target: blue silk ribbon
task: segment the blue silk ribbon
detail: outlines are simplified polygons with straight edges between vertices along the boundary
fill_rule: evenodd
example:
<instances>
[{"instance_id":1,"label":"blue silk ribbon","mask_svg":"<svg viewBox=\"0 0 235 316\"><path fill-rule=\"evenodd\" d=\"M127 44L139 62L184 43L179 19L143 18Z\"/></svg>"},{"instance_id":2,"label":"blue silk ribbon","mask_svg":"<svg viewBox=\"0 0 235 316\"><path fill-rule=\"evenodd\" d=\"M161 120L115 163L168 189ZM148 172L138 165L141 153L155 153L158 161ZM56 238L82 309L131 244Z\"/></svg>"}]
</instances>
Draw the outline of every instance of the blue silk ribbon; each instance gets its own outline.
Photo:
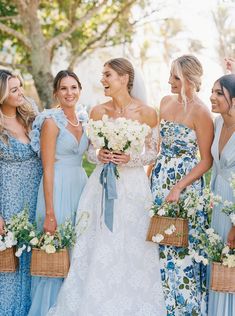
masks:
<instances>
[{"instance_id":1,"label":"blue silk ribbon","mask_svg":"<svg viewBox=\"0 0 235 316\"><path fill-rule=\"evenodd\" d=\"M106 164L104 164L103 169L100 175L100 182L103 187L102 202L102 211L101 215L102 215L104 211L104 221L108 229L112 232L113 230L113 217L114 199L117 199L116 182L116 178L115 174L116 166L114 163L110 162ZM103 197L105 197L105 199L103 202Z\"/></svg>"}]
</instances>

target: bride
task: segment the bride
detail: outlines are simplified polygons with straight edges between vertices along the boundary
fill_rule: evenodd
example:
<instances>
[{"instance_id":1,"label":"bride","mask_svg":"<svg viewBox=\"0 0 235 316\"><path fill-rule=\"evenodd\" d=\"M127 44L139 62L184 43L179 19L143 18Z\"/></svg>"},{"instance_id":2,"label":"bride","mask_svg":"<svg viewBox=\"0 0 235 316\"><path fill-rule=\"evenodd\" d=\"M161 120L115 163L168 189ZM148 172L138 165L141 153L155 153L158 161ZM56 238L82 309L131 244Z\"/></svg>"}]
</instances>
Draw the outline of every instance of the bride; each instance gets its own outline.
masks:
<instances>
[{"instance_id":1,"label":"bride","mask_svg":"<svg viewBox=\"0 0 235 316\"><path fill-rule=\"evenodd\" d=\"M131 154L117 153L102 149L96 154L94 147L90 145L88 157L98 165L89 179L80 199L77 217L85 211L89 215L88 226L78 239L73 251L70 270L67 278L64 282L58 297L57 305L50 310L48 315L65 316L165 316L166 312L161 284L158 254L156 250L156 244L145 241L149 220L148 211L152 203L152 198L148 180L144 170L143 166L149 164L155 160L157 152L157 125L158 121L156 111L139 100L142 96L135 97L143 88L142 84L135 84L136 80L132 64L124 58L114 58L105 63L101 82L104 88L104 94L112 99L104 104L94 106L89 117L96 121L102 119L103 115L107 115L111 119L122 117L137 121L141 124L147 124L151 129L151 133L146 137L145 146L141 154ZM117 197L114 201L113 216L113 227L112 231L106 226L102 210L102 186L100 182L100 175L104 165L110 162L117 164L120 178L116 181ZM137 88L137 94L133 92Z\"/></svg>"}]
</instances>

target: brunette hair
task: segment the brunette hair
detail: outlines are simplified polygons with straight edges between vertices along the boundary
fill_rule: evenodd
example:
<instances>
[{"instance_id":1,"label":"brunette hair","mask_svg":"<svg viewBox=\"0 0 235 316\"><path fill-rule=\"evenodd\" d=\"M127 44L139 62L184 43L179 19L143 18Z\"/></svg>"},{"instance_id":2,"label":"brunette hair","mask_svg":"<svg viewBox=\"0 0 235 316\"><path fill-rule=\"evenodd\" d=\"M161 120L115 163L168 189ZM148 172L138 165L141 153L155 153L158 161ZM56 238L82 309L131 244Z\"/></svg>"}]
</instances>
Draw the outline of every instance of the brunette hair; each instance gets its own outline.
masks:
<instances>
[{"instance_id":1,"label":"brunette hair","mask_svg":"<svg viewBox=\"0 0 235 316\"><path fill-rule=\"evenodd\" d=\"M118 75L122 76L126 74L130 75L129 76L128 85L127 84L128 92L130 93L133 87L134 77L134 68L130 61L124 58L115 58L107 61L104 65L104 66L108 65L110 67L115 71L119 74Z\"/></svg>"}]
</instances>

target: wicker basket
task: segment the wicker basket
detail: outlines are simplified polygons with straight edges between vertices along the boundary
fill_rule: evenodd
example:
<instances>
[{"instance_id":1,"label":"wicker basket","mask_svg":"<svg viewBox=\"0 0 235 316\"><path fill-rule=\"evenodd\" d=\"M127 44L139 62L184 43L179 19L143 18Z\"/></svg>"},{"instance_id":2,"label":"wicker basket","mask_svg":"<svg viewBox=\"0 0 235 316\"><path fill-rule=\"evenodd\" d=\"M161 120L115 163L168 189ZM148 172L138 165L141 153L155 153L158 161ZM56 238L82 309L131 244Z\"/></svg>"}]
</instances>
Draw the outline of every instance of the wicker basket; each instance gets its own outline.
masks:
<instances>
[{"instance_id":1,"label":"wicker basket","mask_svg":"<svg viewBox=\"0 0 235 316\"><path fill-rule=\"evenodd\" d=\"M186 219L161 216L153 216L151 219L147 234L146 240L148 241L152 241L152 237L156 235L157 234L162 234L165 238L159 243L163 245L168 245L180 247L187 247L188 245L188 220ZM172 225L172 224L176 227L176 231L174 232L170 235L165 234L164 231Z\"/></svg>"},{"instance_id":2,"label":"wicker basket","mask_svg":"<svg viewBox=\"0 0 235 316\"><path fill-rule=\"evenodd\" d=\"M11 247L13 248L8 248L5 250L4 251L0 251L0 272L15 272L18 266L19 259L15 256L16 248L17 247Z\"/></svg>"},{"instance_id":3,"label":"wicker basket","mask_svg":"<svg viewBox=\"0 0 235 316\"><path fill-rule=\"evenodd\" d=\"M221 264L221 263L214 262L212 263L211 280L211 289L214 291L224 292L235 293L235 266L234 268L230 268Z\"/></svg>"},{"instance_id":4,"label":"wicker basket","mask_svg":"<svg viewBox=\"0 0 235 316\"><path fill-rule=\"evenodd\" d=\"M63 249L57 252L51 254L47 254L44 250L34 248L32 250L31 265L30 269L31 271L31 275L57 278L63 278L67 276L70 264L69 255L68 249Z\"/></svg>"}]
</instances>

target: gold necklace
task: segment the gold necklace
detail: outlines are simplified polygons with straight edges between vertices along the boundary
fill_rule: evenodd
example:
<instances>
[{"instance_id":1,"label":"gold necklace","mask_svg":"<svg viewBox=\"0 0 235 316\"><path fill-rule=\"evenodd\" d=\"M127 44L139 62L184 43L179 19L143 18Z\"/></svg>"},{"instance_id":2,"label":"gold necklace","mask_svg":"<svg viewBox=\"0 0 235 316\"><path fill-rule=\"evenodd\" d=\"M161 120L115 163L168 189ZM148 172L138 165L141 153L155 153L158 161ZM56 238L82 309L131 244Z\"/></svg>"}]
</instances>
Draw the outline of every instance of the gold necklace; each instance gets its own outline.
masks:
<instances>
[{"instance_id":1,"label":"gold necklace","mask_svg":"<svg viewBox=\"0 0 235 316\"><path fill-rule=\"evenodd\" d=\"M133 101L132 102L132 98L131 101L126 105L122 107L118 110L118 108L115 109L115 110L118 114L123 115L125 111L125 109L131 105Z\"/></svg>"}]
</instances>

